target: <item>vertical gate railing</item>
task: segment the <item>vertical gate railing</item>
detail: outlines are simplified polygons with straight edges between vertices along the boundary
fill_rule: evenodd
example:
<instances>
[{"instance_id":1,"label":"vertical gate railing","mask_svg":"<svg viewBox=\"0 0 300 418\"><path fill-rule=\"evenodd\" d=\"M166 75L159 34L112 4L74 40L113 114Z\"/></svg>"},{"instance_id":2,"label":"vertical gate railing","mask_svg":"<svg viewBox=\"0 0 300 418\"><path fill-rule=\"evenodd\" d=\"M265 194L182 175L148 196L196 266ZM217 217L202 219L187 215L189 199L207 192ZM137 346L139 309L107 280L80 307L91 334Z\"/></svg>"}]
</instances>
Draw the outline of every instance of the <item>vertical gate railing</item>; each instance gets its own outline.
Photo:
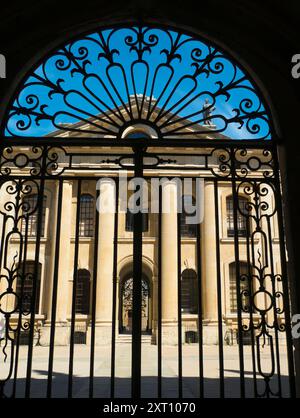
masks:
<instances>
[{"instance_id":1,"label":"vertical gate railing","mask_svg":"<svg viewBox=\"0 0 300 418\"><path fill-rule=\"evenodd\" d=\"M47 244L43 244L44 200L45 191L50 184L55 185L57 199L51 207L48 218L55 232L51 242L53 267L47 286L51 286L51 299L44 303L49 314L49 354L47 358L45 397L55 397L54 384L58 300L61 291L60 266L65 237L62 236L62 217L65 181L70 181L74 184L76 207L73 229L74 233L71 302L71 314L67 321L69 337L66 397L77 396L74 374L76 356L75 331L78 315L76 311L77 288L80 250L80 226L81 196L84 182L95 183L109 174L115 180L116 204L114 218L110 364L110 375L101 383L111 388L108 393L112 398L119 396L116 385L118 361L118 297L120 208L118 173L123 170L130 172L130 176L147 179L176 176L180 167L180 177L200 178L213 184L215 243L211 249L216 261L216 274L213 278L217 291L216 300L218 347L218 381L216 392L221 397L225 397L227 388L226 352L224 324L226 317L225 280L222 254L223 220L221 213L224 208L220 199L222 186L230 187L233 200L234 252L236 287L239 376L239 397L249 396L250 385L254 397L286 397L287 391L283 390L282 355L287 360L288 396L295 396L293 356L284 228L280 194L280 181L277 154L274 146L245 143L186 142L183 148L178 141L127 140L122 152L114 152L114 147L121 147L118 141L98 141L95 148L85 150L86 142L67 142L63 146L44 140L38 144L30 140L3 141L0 160L1 192L0 200L1 226L1 253L0 311L2 316L1 343L1 368L0 393L2 397L34 396L33 366L35 347L36 329L39 319L36 303L39 297L39 266ZM131 357L131 396L138 398L142 396L142 334L141 330L143 255L143 214L136 212L133 223L133 297ZM195 240L195 258L197 289L197 350L198 366L196 396L201 398L207 395L207 378L205 374L205 317L204 288L208 283L203 271L202 236L202 225L197 224ZM96 207L93 212L95 218L92 257L92 280L89 316L90 338L88 352L88 397L99 396L95 370L99 363L96 340L97 289L99 282L98 250L100 241L107 238L99 235L99 215ZM154 261L157 267L156 310L156 396L164 398L166 383L163 367L166 359L163 355L163 311L164 295L162 289L162 239L162 189L160 186L157 219L157 257ZM177 214L177 294L177 397L185 397L185 341L183 337L184 316L182 312L182 294L183 248L181 214ZM249 335L252 383L246 382L245 339ZM264 370L262 351L270 347L270 372ZM278 228L279 262L275 261L273 228ZM24 332L28 332L28 350L25 357L19 341ZM33 272L27 272L26 263L29 259L29 246L34 259ZM247 272L240 270L242 247L246 255ZM35 215L36 233L33 240L29 233L29 225ZM244 217L246 234L242 240L239 234L239 223ZM25 197L33 194L37 196L34 208L29 207ZM245 208L241 209L239 199L240 194L249 198ZM98 159L98 165L91 167L87 160L92 156ZM196 164L185 163L188 157L197 158ZM280 336L286 334L285 350ZM99 198L101 192L95 190L95 197ZM27 284L32 283L29 294ZM153 163L144 162L148 157ZM184 156L185 164L180 162Z\"/></svg>"},{"instance_id":2,"label":"vertical gate railing","mask_svg":"<svg viewBox=\"0 0 300 418\"><path fill-rule=\"evenodd\" d=\"M143 215L141 211L137 211L134 215L133 248L133 297L132 334L132 358L131 362L132 366L132 397L137 398L141 397L141 322L142 300L142 283L141 279L142 275L142 258L143 230ZM143 178L143 149L134 148L134 176L137 178Z\"/></svg>"}]
</instances>

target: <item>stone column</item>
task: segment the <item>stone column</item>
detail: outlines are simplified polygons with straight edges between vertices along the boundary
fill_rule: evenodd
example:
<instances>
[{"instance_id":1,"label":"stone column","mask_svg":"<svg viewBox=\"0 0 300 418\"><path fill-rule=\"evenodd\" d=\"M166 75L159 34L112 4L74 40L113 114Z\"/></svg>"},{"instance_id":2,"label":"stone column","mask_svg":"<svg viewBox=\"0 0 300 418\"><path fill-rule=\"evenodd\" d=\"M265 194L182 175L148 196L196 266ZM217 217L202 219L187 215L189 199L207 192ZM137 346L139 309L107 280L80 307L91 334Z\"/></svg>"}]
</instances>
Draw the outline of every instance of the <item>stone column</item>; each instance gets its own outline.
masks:
<instances>
[{"instance_id":1,"label":"stone column","mask_svg":"<svg viewBox=\"0 0 300 418\"><path fill-rule=\"evenodd\" d=\"M58 196L59 182L57 181L53 184L52 193L53 193L52 198L50 202L48 202L49 212L48 220L49 224L47 230L48 228L48 234L47 238L49 247L50 247L47 252L49 263L49 270L45 271L44 284L44 311L46 315L46 324L51 322L52 309L53 287L53 283L55 264L56 252L55 254L56 244L57 215Z\"/></svg>"},{"instance_id":2,"label":"stone column","mask_svg":"<svg viewBox=\"0 0 300 418\"><path fill-rule=\"evenodd\" d=\"M95 341L96 345L106 345L111 342L112 319L112 306L113 284L114 243L114 229L115 217L116 195L116 190L115 181L108 178L99 180L98 188L100 192L98 204L99 227L98 232L98 255L97 278L96 305L96 336Z\"/></svg>"},{"instance_id":3,"label":"stone column","mask_svg":"<svg viewBox=\"0 0 300 418\"><path fill-rule=\"evenodd\" d=\"M60 224L60 244L59 255L58 278L57 301L55 332L55 345L69 345L69 333L70 329L68 324L67 317L68 307L70 303L68 296L69 280L71 273L70 265L71 247L72 223L73 210L72 212L73 182L70 180L64 180L63 186L62 206ZM52 306L52 285L54 269L52 264L48 277L51 281L49 288L48 296L50 300L47 307L47 321L46 325L43 329L40 341L40 345L49 345L50 339L50 333ZM51 258L55 260L56 225L56 215L53 213L53 218L49 217L51 235ZM52 209L57 210L57 204L51 205ZM55 195L57 197L57 190Z\"/></svg>"},{"instance_id":4,"label":"stone column","mask_svg":"<svg viewBox=\"0 0 300 418\"><path fill-rule=\"evenodd\" d=\"M178 332L177 328L178 316L178 298L177 294L178 290L178 278L177 271L178 267L177 236L177 183L174 181L167 181L162 184L162 235L161 258L162 266L161 270L162 296L162 336L163 344L178 344Z\"/></svg>"},{"instance_id":5,"label":"stone column","mask_svg":"<svg viewBox=\"0 0 300 418\"><path fill-rule=\"evenodd\" d=\"M216 247L216 235L215 212L214 185L213 181L206 181L204 189L204 215L203 230L202 243L204 286L204 323L203 334L204 344L218 344L218 316L217 293L217 270ZM221 207L219 203L219 208Z\"/></svg>"}]
</instances>

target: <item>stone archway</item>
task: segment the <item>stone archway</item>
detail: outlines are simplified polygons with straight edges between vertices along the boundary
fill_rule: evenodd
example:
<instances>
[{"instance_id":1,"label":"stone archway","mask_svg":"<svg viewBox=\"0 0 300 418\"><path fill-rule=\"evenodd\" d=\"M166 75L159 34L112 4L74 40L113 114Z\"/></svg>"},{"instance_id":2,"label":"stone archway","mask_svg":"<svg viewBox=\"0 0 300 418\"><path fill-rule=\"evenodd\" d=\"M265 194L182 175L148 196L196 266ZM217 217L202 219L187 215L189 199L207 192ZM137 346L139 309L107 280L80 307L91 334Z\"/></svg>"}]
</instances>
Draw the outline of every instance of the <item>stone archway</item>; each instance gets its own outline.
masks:
<instances>
[{"instance_id":1,"label":"stone archway","mask_svg":"<svg viewBox=\"0 0 300 418\"><path fill-rule=\"evenodd\" d=\"M119 290L119 334L132 334L132 300L133 282L132 273L125 276L121 280ZM152 295L150 281L148 277L143 273L142 280L142 313L141 311L142 319L142 333L146 334L151 333L152 305Z\"/></svg>"}]
</instances>

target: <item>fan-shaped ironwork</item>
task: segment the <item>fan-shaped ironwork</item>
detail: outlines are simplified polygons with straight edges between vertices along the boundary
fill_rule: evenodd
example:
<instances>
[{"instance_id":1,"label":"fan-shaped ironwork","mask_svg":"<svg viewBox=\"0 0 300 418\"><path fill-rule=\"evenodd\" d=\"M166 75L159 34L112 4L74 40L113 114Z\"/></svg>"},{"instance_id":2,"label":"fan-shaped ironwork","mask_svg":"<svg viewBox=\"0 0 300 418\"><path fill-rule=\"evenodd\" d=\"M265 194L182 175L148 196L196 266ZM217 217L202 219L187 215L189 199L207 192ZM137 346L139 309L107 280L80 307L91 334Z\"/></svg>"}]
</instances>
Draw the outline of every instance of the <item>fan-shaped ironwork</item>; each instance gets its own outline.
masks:
<instances>
[{"instance_id":1,"label":"fan-shaped ironwork","mask_svg":"<svg viewBox=\"0 0 300 418\"><path fill-rule=\"evenodd\" d=\"M73 136L120 138L127 126L140 123L149 124L157 133L157 137L168 138L255 139L272 139L272 130L266 107L254 84L242 69L224 52L217 47L193 35L162 27L131 25L112 28L100 29L71 41L50 54L26 77L9 106L2 130L6 136L22 136L37 137L46 135L57 136L61 134Z\"/></svg>"}]
</instances>

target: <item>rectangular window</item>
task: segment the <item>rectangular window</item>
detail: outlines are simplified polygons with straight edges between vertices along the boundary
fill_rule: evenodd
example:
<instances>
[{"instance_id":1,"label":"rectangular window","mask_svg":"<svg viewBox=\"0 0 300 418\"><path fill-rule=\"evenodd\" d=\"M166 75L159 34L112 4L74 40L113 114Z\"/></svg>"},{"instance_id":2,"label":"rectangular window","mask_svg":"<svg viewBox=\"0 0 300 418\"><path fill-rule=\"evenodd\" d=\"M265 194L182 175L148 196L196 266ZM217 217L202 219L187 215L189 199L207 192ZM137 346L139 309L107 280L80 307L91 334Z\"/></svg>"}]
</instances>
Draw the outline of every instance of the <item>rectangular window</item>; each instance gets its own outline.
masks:
<instances>
[{"instance_id":1,"label":"rectangular window","mask_svg":"<svg viewBox=\"0 0 300 418\"><path fill-rule=\"evenodd\" d=\"M23 201L23 210L22 229L22 233L25 237L26 229L26 219L27 221L27 225L28 237L37 237L38 223L39 212L38 203L38 195L36 194L25 197ZM47 197L43 196L42 220L41 229L41 237L45 237L45 229L46 209L46 205Z\"/></svg>"},{"instance_id":2,"label":"rectangular window","mask_svg":"<svg viewBox=\"0 0 300 418\"><path fill-rule=\"evenodd\" d=\"M39 313L40 299L41 266L40 262L38 265L37 277L35 277L35 261L29 261L21 265L18 270L18 276L16 289L16 293L19 297L21 301L21 308L24 313L31 312L31 307L33 298L34 284L36 287L35 312L37 314Z\"/></svg>"},{"instance_id":3,"label":"rectangular window","mask_svg":"<svg viewBox=\"0 0 300 418\"><path fill-rule=\"evenodd\" d=\"M126 217L126 219L125 230L129 232L133 232L134 228L134 214L129 210L127 210ZM149 229L149 218L148 213L143 213L142 216L142 232L147 232Z\"/></svg>"},{"instance_id":4,"label":"rectangular window","mask_svg":"<svg viewBox=\"0 0 300 418\"><path fill-rule=\"evenodd\" d=\"M240 278L245 276L244 280L239 279L240 287L240 293L242 305L242 308L248 311L248 309L250 306L250 299L249 294L250 294L248 274L248 266L245 262L240 264L239 272ZM235 314L238 310L237 293L236 278L236 263L231 263L229 267L230 281L230 312ZM247 295L242 292L247 291Z\"/></svg>"},{"instance_id":5,"label":"rectangular window","mask_svg":"<svg viewBox=\"0 0 300 418\"><path fill-rule=\"evenodd\" d=\"M239 198L239 204L238 202L239 207L237 210L237 219L238 237L247 237L247 214L248 212L246 207L248 200L243 198ZM227 217L227 237L235 237L234 213L234 209L233 198L229 197L226 201Z\"/></svg>"},{"instance_id":6,"label":"rectangular window","mask_svg":"<svg viewBox=\"0 0 300 418\"><path fill-rule=\"evenodd\" d=\"M85 194L81 196L80 201L80 205L79 228L79 236L82 237L93 237L94 233L94 215L95 211L94 206L94 200L93 196L86 194Z\"/></svg>"},{"instance_id":7,"label":"rectangular window","mask_svg":"<svg viewBox=\"0 0 300 418\"><path fill-rule=\"evenodd\" d=\"M191 269L187 269L182 273L181 288L181 312L188 313L192 314L197 313L198 304L197 293L197 275L195 271Z\"/></svg>"},{"instance_id":8,"label":"rectangular window","mask_svg":"<svg viewBox=\"0 0 300 418\"><path fill-rule=\"evenodd\" d=\"M187 217L188 219L191 215L191 214L195 215L194 214L192 210L195 206L195 199L190 195L184 195L182 201L182 212L180 218L180 228L181 236L184 237L194 238L197 237L197 224L191 224L187 223Z\"/></svg>"}]
</instances>

